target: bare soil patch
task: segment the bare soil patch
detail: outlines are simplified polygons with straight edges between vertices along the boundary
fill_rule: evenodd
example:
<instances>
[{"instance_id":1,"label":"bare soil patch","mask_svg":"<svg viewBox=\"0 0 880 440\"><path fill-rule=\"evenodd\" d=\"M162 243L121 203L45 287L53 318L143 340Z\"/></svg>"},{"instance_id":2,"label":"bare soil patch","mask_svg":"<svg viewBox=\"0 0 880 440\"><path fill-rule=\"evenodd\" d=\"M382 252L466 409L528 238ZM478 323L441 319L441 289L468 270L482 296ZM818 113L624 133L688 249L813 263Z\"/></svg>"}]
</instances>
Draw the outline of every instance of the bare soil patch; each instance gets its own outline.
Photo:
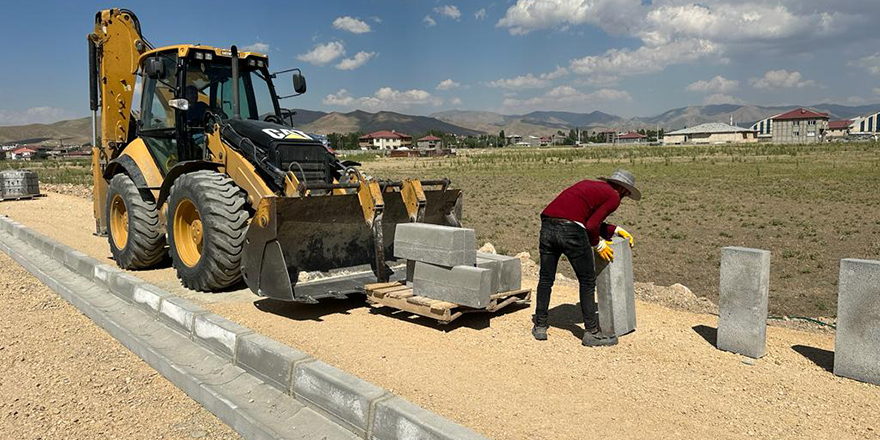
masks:
<instances>
[{"instance_id":1,"label":"bare soil patch","mask_svg":"<svg viewBox=\"0 0 880 440\"><path fill-rule=\"evenodd\" d=\"M172 384L4 254L0 253L0 369L3 373L0 377L0 437L10 439L186 439L191 438L240 439L234 431Z\"/></svg>"}]
</instances>

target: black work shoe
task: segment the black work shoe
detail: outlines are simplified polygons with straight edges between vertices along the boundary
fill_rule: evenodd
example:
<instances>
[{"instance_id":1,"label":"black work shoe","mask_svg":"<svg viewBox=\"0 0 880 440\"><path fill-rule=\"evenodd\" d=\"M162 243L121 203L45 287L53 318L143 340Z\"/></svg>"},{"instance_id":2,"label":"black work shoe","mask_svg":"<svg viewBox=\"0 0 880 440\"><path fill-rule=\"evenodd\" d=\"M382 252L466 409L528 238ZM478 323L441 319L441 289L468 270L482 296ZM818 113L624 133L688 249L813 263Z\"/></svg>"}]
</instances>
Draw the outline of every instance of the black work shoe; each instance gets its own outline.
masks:
<instances>
[{"instance_id":1,"label":"black work shoe","mask_svg":"<svg viewBox=\"0 0 880 440\"><path fill-rule=\"evenodd\" d=\"M532 334L536 340L542 341L547 340L547 333L548 327L535 325L532 330Z\"/></svg>"},{"instance_id":2,"label":"black work shoe","mask_svg":"<svg viewBox=\"0 0 880 440\"><path fill-rule=\"evenodd\" d=\"M597 329L588 329L584 334L581 345L591 347L608 346L618 345L618 338L616 335L608 336L605 335Z\"/></svg>"}]
</instances>

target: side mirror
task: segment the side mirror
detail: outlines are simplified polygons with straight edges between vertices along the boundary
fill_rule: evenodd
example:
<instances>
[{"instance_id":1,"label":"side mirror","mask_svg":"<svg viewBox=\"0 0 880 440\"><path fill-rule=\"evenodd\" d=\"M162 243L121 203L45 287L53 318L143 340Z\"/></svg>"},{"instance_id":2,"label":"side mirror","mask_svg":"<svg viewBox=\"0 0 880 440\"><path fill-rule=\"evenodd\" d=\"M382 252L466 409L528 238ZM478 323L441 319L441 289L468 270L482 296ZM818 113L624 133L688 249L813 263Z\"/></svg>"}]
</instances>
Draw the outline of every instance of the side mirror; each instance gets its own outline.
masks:
<instances>
[{"instance_id":1,"label":"side mirror","mask_svg":"<svg viewBox=\"0 0 880 440\"><path fill-rule=\"evenodd\" d=\"M183 111L188 111L189 107L189 100L182 98L177 99L172 99L168 101L169 106L176 109Z\"/></svg>"},{"instance_id":2,"label":"side mirror","mask_svg":"<svg viewBox=\"0 0 880 440\"><path fill-rule=\"evenodd\" d=\"M304 76L299 72L295 72L292 76L293 85L294 91L298 94L304 94L307 89L306 80Z\"/></svg>"},{"instance_id":3,"label":"side mirror","mask_svg":"<svg viewBox=\"0 0 880 440\"><path fill-rule=\"evenodd\" d=\"M145 71L147 75L150 79L163 79L166 77L166 73L165 64L161 58L157 57L154 57L147 60L145 64Z\"/></svg>"}]
</instances>

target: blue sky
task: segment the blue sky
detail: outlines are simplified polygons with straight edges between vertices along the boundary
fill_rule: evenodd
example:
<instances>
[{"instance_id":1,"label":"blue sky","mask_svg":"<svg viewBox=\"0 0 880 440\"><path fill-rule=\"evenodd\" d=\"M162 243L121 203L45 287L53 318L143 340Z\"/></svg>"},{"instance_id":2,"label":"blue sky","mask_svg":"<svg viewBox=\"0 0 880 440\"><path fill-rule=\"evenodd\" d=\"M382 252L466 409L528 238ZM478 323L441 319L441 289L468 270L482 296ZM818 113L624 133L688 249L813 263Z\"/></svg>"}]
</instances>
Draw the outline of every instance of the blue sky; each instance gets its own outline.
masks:
<instances>
[{"instance_id":1,"label":"blue sky","mask_svg":"<svg viewBox=\"0 0 880 440\"><path fill-rule=\"evenodd\" d=\"M273 68L302 67L310 85L308 94L284 102L285 106L329 111L390 110L422 115L449 109L485 110L517 115L535 110L600 111L626 116L648 116L676 107L714 103L744 103L764 105L809 104L824 102L858 105L880 102L880 35L871 28L880 18L876 0L777 0L757 2L724 0L516 0L503 1L410 0L197 2L180 0L121 5L115 2L59 1L7 2L0 18L0 36L10 50L0 72L0 125L51 121L88 115L86 41L96 10L124 5L139 15L146 38L158 46L181 43L252 46L269 53Z\"/></svg>"}]
</instances>

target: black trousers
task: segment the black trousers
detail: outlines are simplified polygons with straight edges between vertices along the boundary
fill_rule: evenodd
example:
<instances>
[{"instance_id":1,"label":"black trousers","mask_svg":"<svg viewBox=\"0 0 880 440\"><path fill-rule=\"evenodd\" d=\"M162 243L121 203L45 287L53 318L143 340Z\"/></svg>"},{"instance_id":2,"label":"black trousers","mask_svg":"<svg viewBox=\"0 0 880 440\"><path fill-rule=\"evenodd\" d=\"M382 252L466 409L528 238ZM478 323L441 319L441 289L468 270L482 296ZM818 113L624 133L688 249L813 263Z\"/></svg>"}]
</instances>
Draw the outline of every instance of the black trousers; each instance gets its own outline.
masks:
<instances>
[{"instance_id":1,"label":"black trousers","mask_svg":"<svg viewBox=\"0 0 880 440\"><path fill-rule=\"evenodd\" d=\"M580 306L586 329L598 328L598 323L596 313L595 293L596 277L593 254L585 229L576 223L549 218L543 218L542 223L539 246L540 256L540 274L537 289L535 324L541 326L547 326L548 311L552 288L556 276L558 263L561 255L565 255L573 268L579 283Z\"/></svg>"}]
</instances>

